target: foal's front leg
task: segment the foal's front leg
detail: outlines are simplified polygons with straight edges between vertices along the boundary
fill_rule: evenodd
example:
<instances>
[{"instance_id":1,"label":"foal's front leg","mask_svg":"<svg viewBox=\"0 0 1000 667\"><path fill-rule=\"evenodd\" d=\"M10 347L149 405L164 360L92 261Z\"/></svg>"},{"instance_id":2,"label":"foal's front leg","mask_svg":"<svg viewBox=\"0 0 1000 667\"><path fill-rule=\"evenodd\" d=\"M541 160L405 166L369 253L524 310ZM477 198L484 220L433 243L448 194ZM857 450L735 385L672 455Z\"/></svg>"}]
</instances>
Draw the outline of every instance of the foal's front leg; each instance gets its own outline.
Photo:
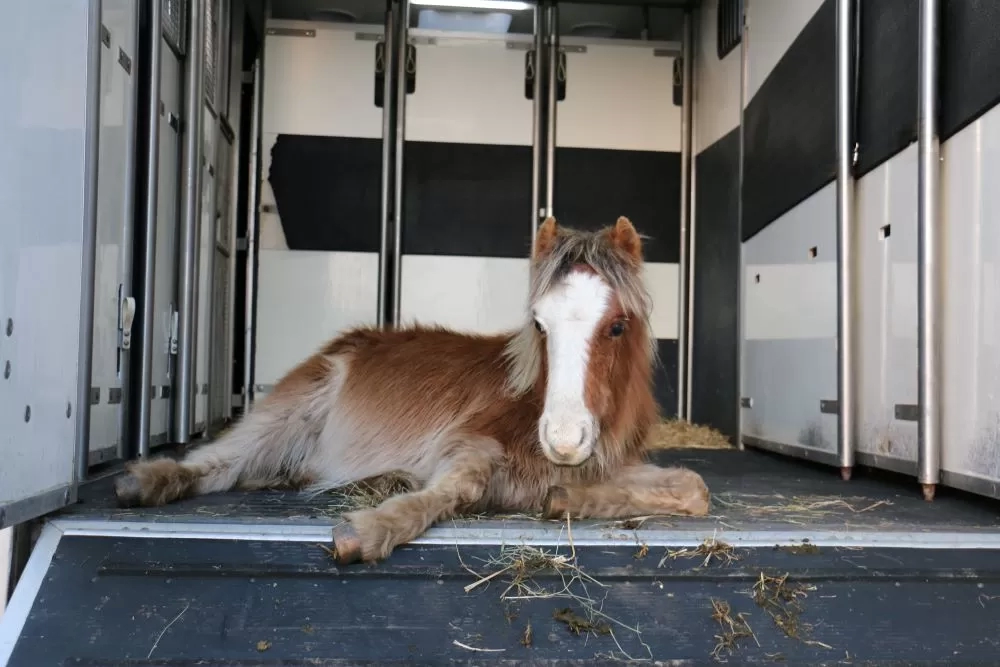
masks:
<instances>
[{"instance_id":1,"label":"foal's front leg","mask_svg":"<svg viewBox=\"0 0 1000 667\"><path fill-rule=\"evenodd\" d=\"M573 518L622 518L650 514L664 514L702 516L708 514L710 493L701 476L687 468L675 467L662 468L651 464L628 466L605 482L594 484L578 484L550 487L543 504L542 513L545 518L562 518L568 515Z\"/></svg>"},{"instance_id":2,"label":"foal's front leg","mask_svg":"<svg viewBox=\"0 0 1000 667\"><path fill-rule=\"evenodd\" d=\"M500 445L492 439L476 438L451 443L445 447L436 471L424 488L389 498L375 508L345 513L346 522L333 530L336 556L339 564L349 564L361 560L369 562L386 558L396 546L412 541L434 523L453 514L458 510L479 501L485 493L495 464L503 454Z\"/></svg>"}]
</instances>

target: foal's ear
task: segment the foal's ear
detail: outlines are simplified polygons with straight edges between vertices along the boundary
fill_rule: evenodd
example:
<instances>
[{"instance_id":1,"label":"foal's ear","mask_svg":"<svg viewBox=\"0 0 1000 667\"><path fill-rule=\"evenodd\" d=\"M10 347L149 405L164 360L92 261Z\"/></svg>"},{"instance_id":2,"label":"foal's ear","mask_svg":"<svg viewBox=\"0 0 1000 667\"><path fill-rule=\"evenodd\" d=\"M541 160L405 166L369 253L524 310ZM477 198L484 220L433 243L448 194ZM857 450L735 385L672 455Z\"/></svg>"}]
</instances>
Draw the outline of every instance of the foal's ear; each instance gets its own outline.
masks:
<instances>
[{"instance_id":1,"label":"foal's ear","mask_svg":"<svg viewBox=\"0 0 1000 667\"><path fill-rule=\"evenodd\" d=\"M533 258L538 259L543 258L549 254L555 246L558 230L556 219L550 215L542 224L538 230L533 251Z\"/></svg>"},{"instance_id":2,"label":"foal's ear","mask_svg":"<svg viewBox=\"0 0 1000 667\"><path fill-rule=\"evenodd\" d=\"M642 246L640 237L633 225L625 216L619 217L615 225L609 232L608 237L611 244L620 249L637 261L642 261Z\"/></svg>"}]
</instances>

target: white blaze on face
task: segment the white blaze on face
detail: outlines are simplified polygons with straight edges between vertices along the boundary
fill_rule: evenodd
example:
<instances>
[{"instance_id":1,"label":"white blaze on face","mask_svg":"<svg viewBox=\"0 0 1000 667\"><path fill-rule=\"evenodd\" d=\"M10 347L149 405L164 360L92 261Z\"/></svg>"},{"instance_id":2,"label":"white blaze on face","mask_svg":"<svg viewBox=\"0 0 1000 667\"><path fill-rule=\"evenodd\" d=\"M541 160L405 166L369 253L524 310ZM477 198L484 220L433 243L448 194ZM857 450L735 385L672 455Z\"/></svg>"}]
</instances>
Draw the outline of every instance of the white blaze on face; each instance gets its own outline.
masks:
<instances>
[{"instance_id":1,"label":"white blaze on face","mask_svg":"<svg viewBox=\"0 0 1000 667\"><path fill-rule=\"evenodd\" d=\"M543 452L552 462L562 465L579 465L591 457L598 435L598 421L586 406L585 391L591 344L598 323L605 317L612 293L606 282L596 275L588 272L571 272L562 282L543 297L535 306L534 315L536 323L544 331L547 354L547 383L544 409L539 424L539 436Z\"/></svg>"}]
</instances>

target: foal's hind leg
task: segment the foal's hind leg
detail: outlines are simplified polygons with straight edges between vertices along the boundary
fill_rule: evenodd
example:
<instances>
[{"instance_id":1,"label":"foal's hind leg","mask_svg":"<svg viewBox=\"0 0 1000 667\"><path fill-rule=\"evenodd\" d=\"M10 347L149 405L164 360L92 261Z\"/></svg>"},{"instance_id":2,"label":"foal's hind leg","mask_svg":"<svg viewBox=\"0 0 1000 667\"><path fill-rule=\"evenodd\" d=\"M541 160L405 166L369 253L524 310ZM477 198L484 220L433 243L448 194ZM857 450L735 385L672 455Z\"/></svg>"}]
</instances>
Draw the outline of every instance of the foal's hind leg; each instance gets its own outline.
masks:
<instances>
[{"instance_id":1,"label":"foal's hind leg","mask_svg":"<svg viewBox=\"0 0 1000 667\"><path fill-rule=\"evenodd\" d=\"M568 515L574 518L624 518L645 514L665 514L703 516L708 513L710 493L701 476L690 470L678 467L662 468L648 463L625 468L605 482L594 484L579 484L550 487L541 512L545 518L561 518Z\"/></svg>"},{"instance_id":2,"label":"foal's hind leg","mask_svg":"<svg viewBox=\"0 0 1000 667\"><path fill-rule=\"evenodd\" d=\"M434 523L480 500L485 493L495 464L502 454L501 446L492 439L477 438L450 443L446 448L435 473L423 489L388 498L376 508L351 512L344 515L346 522L334 530L335 549L338 563L347 564L361 560L369 562L387 557L395 547L415 539Z\"/></svg>"}]
</instances>

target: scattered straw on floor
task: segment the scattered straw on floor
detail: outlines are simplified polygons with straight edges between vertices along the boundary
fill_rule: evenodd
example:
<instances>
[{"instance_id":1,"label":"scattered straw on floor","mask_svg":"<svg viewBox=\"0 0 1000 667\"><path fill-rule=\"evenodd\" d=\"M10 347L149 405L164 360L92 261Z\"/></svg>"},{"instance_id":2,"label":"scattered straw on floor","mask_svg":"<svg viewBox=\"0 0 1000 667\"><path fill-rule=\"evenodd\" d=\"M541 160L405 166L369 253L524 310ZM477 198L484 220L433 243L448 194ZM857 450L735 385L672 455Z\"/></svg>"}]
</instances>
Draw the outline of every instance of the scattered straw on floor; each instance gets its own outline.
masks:
<instances>
[{"instance_id":1,"label":"scattered straw on floor","mask_svg":"<svg viewBox=\"0 0 1000 667\"><path fill-rule=\"evenodd\" d=\"M666 553L657 565L662 568L668 559L673 560L680 558L703 558L702 567L708 567L713 560L723 565L728 565L739 560L740 556L732 546L725 542L713 538L705 539L698 547L673 550L668 549Z\"/></svg>"},{"instance_id":2,"label":"scattered straw on floor","mask_svg":"<svg viewBox=\"0 0 1000 667\"><path fill-rule=\"evenodd\" d=\"M802 601L807 597L808 593L816 590L816 586L790 581L787 573L781 576L771 576L761 572L752 592L753 601L763 610L770 615L776 626L780 630L789 638L798 640L807 645L830 649L828 644L808 638L813 626L802 621L800 617L803 610Z\"/></svg>"},{"instance_id":3,"label":"scattered straw on floor","mask_svg":"<svg viewBox=\"0 0 1000 667\"><path fill-rule=\"evenodd\" d=\"M826 517L868 513L881 507L893 505L890 501L884 500L873 502L869 498L857 497L815 496L798 496L786 497L779 495L758 496L765 501L758 505L751 500L755 497L741 494L739 500L727 494L719 494L713 497L713 502L723 509L740 511L752 518L766 518L791 523L809 522Z\"/></svg>"},{"instance_id":4,"label":"scattered straw on floor","mask_svg":"<svg viewBox=\"0 0 1000 667\"><path fill-rule=\"evenodd\" d=\"M683 420L672 419L664 421L652 428L647 439L647 448L653 450L678 449L733 449L732 445L722 433L710 427L696 424Z\"/></svg>"},{"instance_id":5,"label":"scattered straw on floor","mask_svg":"<svg viewBox=\"0 0 1000 667\"><path fill-rule=\"evenodd\" d=\"M331 492L338 502L326 509L340 513L364 509L374 508L392 496L411 491L415 485L413 479L404 473L392 473L370 478L341 487Z\"/></svg>"},{"instance_id":6,"label":"scattered straw on floor","mask_svg":"<svg viewBox=\"0 0 1000 667\"><path fill-rule=\"evenodd\" d=\"M556 610L553 615L554 619L566 625L571 632L580 635L609 635L625 659L634 660L622 647L615 633L615 627L631 631L652 659L651 649L642 639L639 626L632 627L604 613L601 609L607 593L600 597L592 595L591 588L608 589L607 585L587 574L580 568L572 538L571 522L567 518L566 523L569 554L550 551L527 545L502 547L498 555L483 562L491 571L487 574L481 574L460 560L464 568L477 579L464 587L466 593L493 583L499 583L503 586L499 596L504 603L544 599L562 599L571 601L579 611L569 607ZM541 576L553 580L555 585L540 581Z\"/></svg>"},{"instance_id":7,"label":"scattered straw on floor","mask_svg":"<svg viewBox=\"0 0 1000 667\"><path fill-rule=\"evenodd\" d=\"M740 613L733 616L730 604L726 601L713 598L711 602L712 606L712 618L719 624L721 633L715 636L717 643L710 655L717 660L722 660L723 654L732 655L735 651L741 639L752 638L759 648L760 644L746 619L746 613Z\"/></svg>"}]
</instances>

